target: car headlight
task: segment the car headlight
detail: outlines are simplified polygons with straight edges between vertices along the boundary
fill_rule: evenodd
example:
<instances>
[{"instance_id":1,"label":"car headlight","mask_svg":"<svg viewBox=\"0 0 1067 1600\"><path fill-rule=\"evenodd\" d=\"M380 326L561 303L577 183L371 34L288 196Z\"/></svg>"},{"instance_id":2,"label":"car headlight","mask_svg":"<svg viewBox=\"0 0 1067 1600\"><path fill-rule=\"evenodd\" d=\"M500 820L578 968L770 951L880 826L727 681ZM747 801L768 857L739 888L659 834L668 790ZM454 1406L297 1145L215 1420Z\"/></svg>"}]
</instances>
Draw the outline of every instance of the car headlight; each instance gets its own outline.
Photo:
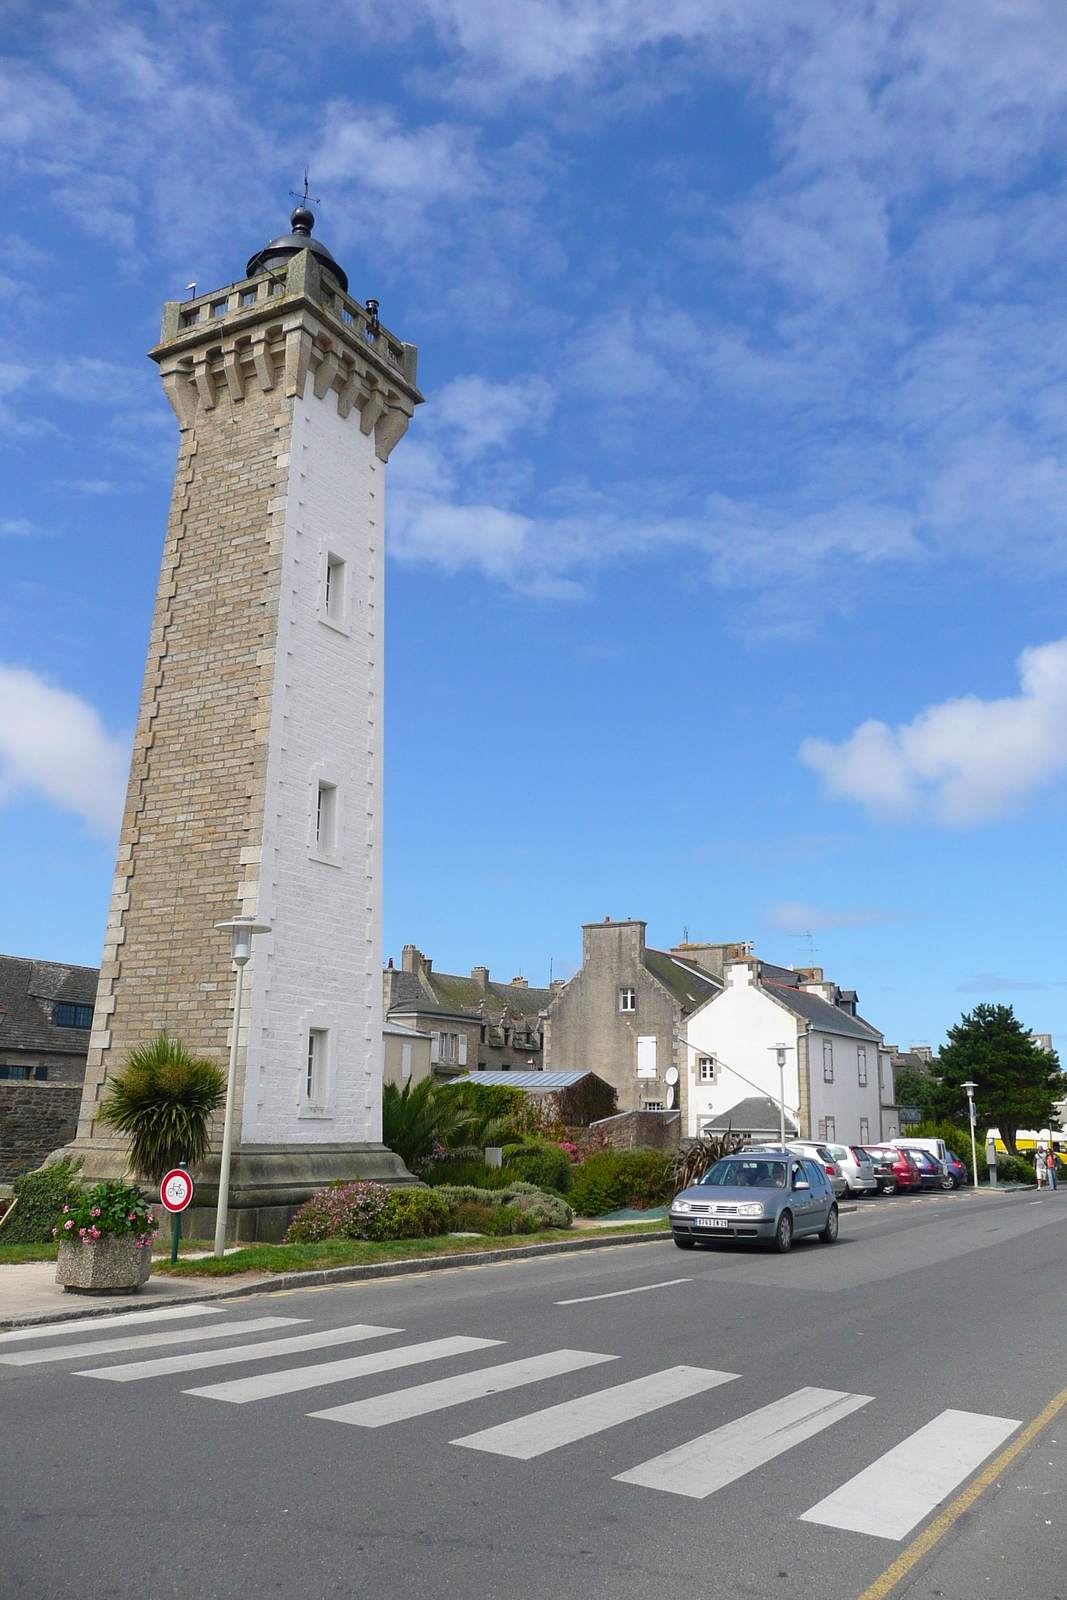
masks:
<instances>
[{"instance_id":1,"label":"car headlight","mask_svg":"<svg viewBox=\"0 0 1067 1600\"><path fill-rule=\"evenodd\" d=\"M672 1204L672 1210L681 1213L687 1213L692 1211L692 1204L685 1200L675 1200Z\"/></svg>"},{"instance_id":2,"label":"car headlight","mask_svg":"<svg viewBox=\"0 0 1067 1600\"><path fill-rule=\"evenodd\" d=\"M756 1202L747 1202L739 1205L737 1209L738 1216L747 1217L762 1217L764 1214L764 1207L762 1203Z\"/></svg>"}]
</instances>

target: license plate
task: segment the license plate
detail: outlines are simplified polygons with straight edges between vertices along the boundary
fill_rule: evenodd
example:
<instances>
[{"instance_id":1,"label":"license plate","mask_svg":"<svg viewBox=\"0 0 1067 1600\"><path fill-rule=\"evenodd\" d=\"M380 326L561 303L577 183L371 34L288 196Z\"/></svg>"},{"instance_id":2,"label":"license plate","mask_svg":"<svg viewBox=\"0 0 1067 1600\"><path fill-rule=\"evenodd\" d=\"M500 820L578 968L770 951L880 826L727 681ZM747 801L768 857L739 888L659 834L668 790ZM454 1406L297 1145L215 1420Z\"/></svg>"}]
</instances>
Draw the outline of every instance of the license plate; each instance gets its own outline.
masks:
<instances>
[{"instance_id":1,"label":"license plate","mask_svg":"<svg viewBox=\"0 0 1067 1600\"><path fill-rule=\"evenodd\" d=\"M694 1219L695 1225L699 1227L716 1228L720 1228L724 1229L730 1226L730 1222L726 1219L722 1218L698 1217Z\"/></svg>"}]
</instances>

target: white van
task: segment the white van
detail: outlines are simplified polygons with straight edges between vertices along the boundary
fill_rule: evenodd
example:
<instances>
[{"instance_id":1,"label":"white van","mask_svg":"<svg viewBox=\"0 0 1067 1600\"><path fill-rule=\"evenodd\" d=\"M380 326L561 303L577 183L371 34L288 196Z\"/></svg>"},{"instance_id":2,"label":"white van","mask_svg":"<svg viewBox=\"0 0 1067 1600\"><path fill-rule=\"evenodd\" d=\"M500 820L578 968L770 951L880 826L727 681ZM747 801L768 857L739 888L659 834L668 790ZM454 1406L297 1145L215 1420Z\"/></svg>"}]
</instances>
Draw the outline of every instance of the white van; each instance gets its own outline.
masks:
<instances>
[{"instance_id":1,"label":"white van","mask_svg":"<svg viewBox=\"0 0 1067 1600\"><path fill-rule=\"evenodd\" d=\"M904 1150L919 1150L931 1157L938 1163L943 1173L947 1174L947 1151L944 1142L938 1138L919 1138L899 1137L889 1141L892 1146Z\"/></svg>"}]
</instances>

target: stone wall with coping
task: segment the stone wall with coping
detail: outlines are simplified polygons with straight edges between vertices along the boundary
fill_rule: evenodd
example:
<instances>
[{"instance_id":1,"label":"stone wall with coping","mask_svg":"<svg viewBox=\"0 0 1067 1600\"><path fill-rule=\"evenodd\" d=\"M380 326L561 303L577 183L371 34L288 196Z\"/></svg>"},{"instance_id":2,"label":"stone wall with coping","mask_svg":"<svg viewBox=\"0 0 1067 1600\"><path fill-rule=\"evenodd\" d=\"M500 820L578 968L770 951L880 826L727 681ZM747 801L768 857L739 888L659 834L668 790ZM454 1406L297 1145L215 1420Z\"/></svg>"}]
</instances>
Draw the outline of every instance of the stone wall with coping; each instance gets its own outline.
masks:
<instances>
[{"instance_id":1,"label":"stone wall with coping","mask_svg":"<svg viewBox=\"0 0 1067 1600\"><path fill-rule=\"evenodd\" d=\"M27 1170L33 1171L43 1163L48 1154L72 1138L76 1129L81 1098L81 1086L40 1083L0 1082L0 1182L10 1182Z\"/></svg>"}]
</instances>

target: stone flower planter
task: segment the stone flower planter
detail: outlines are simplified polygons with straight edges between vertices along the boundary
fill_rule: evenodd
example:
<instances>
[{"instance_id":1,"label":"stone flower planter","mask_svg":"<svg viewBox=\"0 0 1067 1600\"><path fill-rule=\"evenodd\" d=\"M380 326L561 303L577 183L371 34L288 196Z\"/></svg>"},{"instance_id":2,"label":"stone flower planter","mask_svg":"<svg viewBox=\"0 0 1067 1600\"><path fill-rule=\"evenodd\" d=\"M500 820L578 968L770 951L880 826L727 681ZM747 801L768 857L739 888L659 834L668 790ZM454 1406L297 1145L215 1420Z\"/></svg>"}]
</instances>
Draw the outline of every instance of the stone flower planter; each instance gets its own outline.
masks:
<instances>
[{"instance_id":1,"label":"stone flower planter","mask_svg":"<svg viewBox=\"0 0 1067 1600\"><path fill-rule=\"evenodd\" d=\"M78 1292L133 1292L150 1277L153 1239L149 1238L139 1245L137 1234L105 1235L96 1240L74 1241L63 1239L58 1241L56 1282L68 1290Z\"/></svg>"}]
</instances>

